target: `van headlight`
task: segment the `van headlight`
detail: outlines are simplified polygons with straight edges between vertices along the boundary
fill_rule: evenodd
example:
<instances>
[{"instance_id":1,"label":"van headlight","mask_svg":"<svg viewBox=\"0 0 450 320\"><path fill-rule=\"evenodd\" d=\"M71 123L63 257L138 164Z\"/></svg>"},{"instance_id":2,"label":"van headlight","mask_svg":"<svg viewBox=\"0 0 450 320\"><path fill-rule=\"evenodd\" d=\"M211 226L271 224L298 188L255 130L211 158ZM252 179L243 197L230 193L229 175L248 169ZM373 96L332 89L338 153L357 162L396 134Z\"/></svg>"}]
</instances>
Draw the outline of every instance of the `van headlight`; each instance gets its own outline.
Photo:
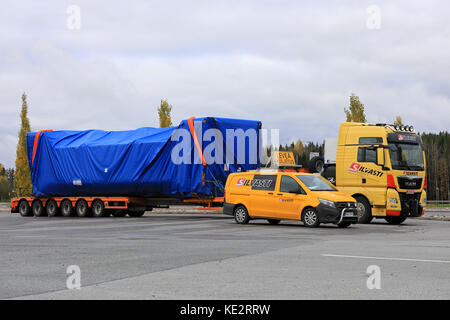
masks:
<instances>
[{"instance_id":1,"label":"van headlight","mask_svg":"<svg viewBox=\"0 0 450 320\"><path fill-rule=\"evenodd\" d=\"M390 203L397 204L398 202L399 201L395 198L389 198Z\"/></svg>"},{"instance_id":2,"label":"van headlight","mask_svg":"<svg viewBox=\"0 0 450 320\"><path fill-rule=\"evenodd\" d=\"M321 204L332 207L336 208L335 207L335 203L332 201L324 199L318 198L320 199L318 199Z\"/></svg>"}]
</instances>

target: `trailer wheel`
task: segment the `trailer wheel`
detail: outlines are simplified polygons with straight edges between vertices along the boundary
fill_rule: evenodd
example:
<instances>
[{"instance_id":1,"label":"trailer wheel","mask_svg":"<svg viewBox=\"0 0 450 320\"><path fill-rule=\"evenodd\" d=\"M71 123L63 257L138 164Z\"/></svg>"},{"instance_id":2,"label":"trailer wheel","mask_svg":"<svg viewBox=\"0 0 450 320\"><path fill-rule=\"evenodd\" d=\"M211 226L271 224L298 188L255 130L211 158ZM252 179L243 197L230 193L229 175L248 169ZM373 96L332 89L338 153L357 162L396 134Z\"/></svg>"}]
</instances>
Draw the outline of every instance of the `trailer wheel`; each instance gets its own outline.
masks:
<instances>
[{"instance_id":1,"label":"trailer wheel","mask_svg":"<svg viewBox=\"0 0 450 320\"><path fill-rule=\"evenodd\" d=\"M73 208L72 203L70 200L66 199L62 201L60 207L61 213L63 217L69 217L73 215Z\"/></svg>"},{"instance_id":2,"label":"trailer wheel","mask_svg":"<svg viewBox=\"0 0 450 320\"><path fill-rule=\"evenodd\" d=\"M32 216L31 215L31 210L28 201L24 200L22 200L19 204L19 212L22 217Z\"/></svg>"},{"instance_id":3,"label":"trailer wheel","mask_svg":"<svg viewBox=\"0 0 450 320\"><path fill-rule=\"evenodd\" d=\"M115 210L112 212L112 216L115 217L125 217L127 214L127 210Z\"/></svg>"},{"instance_id":4,"label":"trailer wheel","mask_svg":"<svg viewBox=\"0 0 450 320\"><path fill-rule=\"evenodd\" d=\"M95 199L91 206L92 213L94 217L104 217L105 215L105 208L104 204L102 200L97 199L96 201Z\"/></svg>"},{"instance_id":5,"label":"trailer wheel","mask_svg":"<svg viewBox=\"0 0 450 320\"><path fill-rule=\"evenodd\" d=\"M40 217L45 215L44 209L42 204L41 200L35 200L32 204L32 212L35 217Z\"/></svg>"},{"instance_id":6,"label":"trailer wheel","mask_svg":"<svg viewBox=\"0 0 450 320\"><path fill-rule=\"evenodd\" d=\"M145 213L145 211L141 211L143 210L139 211L128 211L128 215L131 217L142 217Z\"/></svg>"},{"instance_id":7,"label":"trailer wheel","mask_svg":"<svg viewBox=\"0 0 450 320\"><path fill-rule=\"evenodd\" d=\"M46 206L46 212L49 217L53 217L58 215L59 211L59 209L55 200L51 199L47 201Z\"/></svg>"},{"instance_id":8,"label":"trailer wheel","mask_svg":"<svg viewBox=\"0 0 450 320\"><path fill-rule=\"evenodd\" d=\"M86 200L82 199L80 199L76 204L75 208L77 216L80 217L86 217L90 215L90 209Z\"/></svg>"}]
</instances>

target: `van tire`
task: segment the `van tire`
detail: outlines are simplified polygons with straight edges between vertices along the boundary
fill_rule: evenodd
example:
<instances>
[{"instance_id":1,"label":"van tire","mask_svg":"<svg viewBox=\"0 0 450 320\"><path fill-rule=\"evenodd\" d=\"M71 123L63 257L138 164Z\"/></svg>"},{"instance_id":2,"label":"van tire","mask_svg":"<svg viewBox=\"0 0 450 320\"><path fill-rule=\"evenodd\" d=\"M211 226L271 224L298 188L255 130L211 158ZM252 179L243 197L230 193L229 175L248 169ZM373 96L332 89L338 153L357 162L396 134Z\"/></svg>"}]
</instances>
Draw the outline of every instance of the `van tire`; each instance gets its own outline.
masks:
<instances>
[{"instance_id":1,"label":"van tire","mask_svg":"<svg viewBox=\"0 0 450 320\"><path fill-rule=\"evenodd\" d=\"M388 223L394 225L398 225L405 221L407 217L403 215L404 216L386 216L385 219Z\"/></svg>"},{"instance_id":2,"label":"van tire","mask_svg":"<svg viewBox=\"0 0 450 320\"><path fill-rule=\"evenodd\" d=\"M322 157L314 157L309 161L308 166L308 168L311 174L312 173L321 173L324 169L324 161Z\"/></svg>"},{"instance_id":3,"label":"van tire","mask_svg":"<svg viewBox=\"0 0 450 320\"><path fill-rule=\"evenodd\" d=\"M266 220L270 223L268 224L275 225L276 225L280 223L280 220L276 219L268 219Z\"/></svg>"},{"instance_id":4,"label":"van tire","mask_svg":"<svg viewBox=\"0 0 450 320\"><path fill-rule=\"evenodd\" d=\"M314 227L318 227L320 224L319 217L317 213L317 210L313 208L306 208L303 212L302 217L302 221L304 225L304 226L314 228Z\"/></svg>"},{"instance_id":5,"label":"van tire","mask_svg":"<svg viewBox=\"0 0 450 320\"><path fill-rule=\"evenodd\" d=\"M249 222L250 218L250 217L246 208L242 205L238 205L234 210L234 214L235 220L238 224L246 224Z\"/></svg>"},{"instance_id":6,"label":"van tire","mask_svg":"<svg viewBox=\"0 0 450 320\"><path fill-rule=\"evenodd\" d=\"M356 196L353 198L355 198L357 202L358 222L362 224L366 224L371 222L373 218L371 211L371 207L368 201L365 197L360 196Z\"/></svg>"}]
</instances>

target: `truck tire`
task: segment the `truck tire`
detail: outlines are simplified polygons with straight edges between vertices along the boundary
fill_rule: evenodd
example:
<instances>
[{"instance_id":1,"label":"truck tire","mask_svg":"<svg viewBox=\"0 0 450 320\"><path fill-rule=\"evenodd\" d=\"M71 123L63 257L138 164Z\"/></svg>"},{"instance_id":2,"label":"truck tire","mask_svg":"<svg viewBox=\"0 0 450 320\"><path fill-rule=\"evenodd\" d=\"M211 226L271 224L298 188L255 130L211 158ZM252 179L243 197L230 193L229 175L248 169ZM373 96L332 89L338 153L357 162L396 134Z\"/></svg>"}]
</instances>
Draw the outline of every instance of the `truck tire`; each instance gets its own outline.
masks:
<instances>
[{"instance_id":1,"label":"truck tire","mask_svg":"<svg viewBox=\"0 0 450 320\"><path fill-rule=\"evenodd\" d=\"M46 209L47 216L52 217L57 216L59 213L59 209L55 200L51 199L47 201L45 209Z\"/></svg>"},{"instance_id":2,"label":"truck tire","mask_svg":"<svg viewBox=\"0 0 450 320\"><path fill-rule=\"evenodd\" d=\"M128 215L131 217L142 217L145 213L146 212L142 210L140 211L128 211Z\"/></svg>"},{"instance_id":3,"label":"truck tire","mask_svg":"<svg viewBox=\"0 0 450 320\"><path fill-rule=\"evenodd\" d=\"M87 217L90 215L91 211L86 200L82 199L78 200L75 206L75 210L78 217Z\"/></svg>"},{"instance_id":4,"label":"truck tire","mask_svg":"<svg viewBox=\"0 0 450 320\"><path fill-rule=\"evenodd\" d=\"M407 217L405 216L386 216L385 219L388 223L394 225L398 225L405 221Z\"/></svg>"},{"instance_id":5,"label":"truck tire","mask_svg":"<svg viewBox=\"0 0 450 320\"><path fill-rule=\"evenodd\" d=\"M322 176L328 180L328 181L334 185L336 185L336 168L333 164L332 166L329 166L323 171Z\"/></svg>"},{"instance_id":6,"label":"truck tire","mask_svg":"<svg viewBox=\"0 0 450 320\"><path fill-rule=\"evenodd\" d=\"M239 224L246 224L249 222L250 218L250 217L246 208L242 205L239 205L235 208L234 213L235 221Z\"/></svg>"},{"instance_id":7,"label":"truck tire","mask_svg":"<svg viewBox=\"0 0 450 320\"><path fill-rule=\"evenodd\" d=\"M66 199L62 201L60 206L61 214L64 217L69 217L73 215L73 206L71 201L67 199Z\"/></svg>"},{"instance_id":8,"label":"truck tire","mask_svg":"<svg viewBox=\"0 0 450 320\"><path fill-rule=\"evenodd\" d=\"M22 217L27 217L32 215L31 213L31 209L28 202L29 201L23 200L19 203L19 212Z\"/></svg>"},{"instance_id":9,"label":"truck tire","mask_svg":"<svg viewBox=\"0 0 450 320\"><path fill-rule=\"evenodd\" d=\"M318 227L320 224L319 218L316 210L315 209L310 207L311 208L307 208L303 211L302 218L301 218L304 225L304 226L314 228L314 227Z\"/></svg>"},{"instance_id":10,"label":"truck tire","mask_svg":"<svg viewBox=\"0 0 450 320\"><path fill-rule=\"evenodd\" d=\"M91 207L93 217L104 217L105 215L105 208L104 204L102 200L97 199L92 202Z\"/></svg>"},{"instance_id":11,"label":"truck tire","mask_svg":"<svg viewBox=\"0 0 450 320\"><path fill-rule=\"evenodd\" d=\"M275 225L276 225L280 223L280 220L276 219L268 219L266 220L270 223L268 224Z\"/></svg>"},{"instance_id":12,"label":"truck tire","mask_svg":"<svg viewBox=\"0 0 450 320\"><path fill-rule=\"evenodd\" d=\"M40 217L45 215L45 211L43 206L41 200L35 200L32 204L32 212L35 217Z\"/></svg>"},{"instance_id":13,"label":"truck tire","mask_svg":"<svg viewBox=\"0 0 450 320\"><path fill-rule=\"evenodd\" d=\"M314 157L309 161L308 166L308 168L311 173L320 173L323 171L324 167L324 161L322 157Z\"/></svg>"},{"instance_id":14,"label":"truck tire","mask_svg":"<svg viewBox=\"0 0 450 320\"><path fill-rule=\"evenodd\" d=\"M358 222L362 224L366 224L371 222L373 218L371 211L371 207L368 201L365 197L359 196L357 196L353 198L355 198L357 202Z\"/></svg>"}]
</instances>

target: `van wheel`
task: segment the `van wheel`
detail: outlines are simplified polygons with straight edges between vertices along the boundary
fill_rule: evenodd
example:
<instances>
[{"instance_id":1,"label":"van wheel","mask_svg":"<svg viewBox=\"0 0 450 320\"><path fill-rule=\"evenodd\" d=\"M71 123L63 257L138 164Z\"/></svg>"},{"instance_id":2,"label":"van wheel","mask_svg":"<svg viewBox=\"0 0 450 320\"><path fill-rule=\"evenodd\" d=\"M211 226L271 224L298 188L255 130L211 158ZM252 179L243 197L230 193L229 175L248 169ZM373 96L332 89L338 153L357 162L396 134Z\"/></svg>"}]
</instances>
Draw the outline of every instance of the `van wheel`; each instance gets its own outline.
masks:
<instances>
[{"instance_id":1,"label":"van wheel","mask_svg":"<svg viewBox=\"0 0 450 320\"><path fill-rule=\"evenodd\" d=\"M27 200L22 200L19 205L19 212L22 217L32 216L31 215L31 210Z\"/></svg>"},{"instance_id":2,"label":"van wheel","mask_svg":"<svg viewBox=\"0 0 450 320\"><path fill-rule=\"evenodd\" d=\"M33 202L32 207L32 212L35 217L40 217L45 215L43 206L41 201L39 200L37 200Z\"/></svg>"},{"instance_id":3,"label":"van wheel","mask_svg":"<svg viewBox=\"0 0 450 320\"><path fill-rule=\"evenodd\" d=\"M346 228L350 226L351 224L351 223L347 221L343 221L343 222L337 224L339 228Z\"/></svg>"},{"instance_id":4,"label":"van wheel","mask_svg":"<svg viewBox=\"0 0 450 320\"><path fill-rule=\"evenodd\" d=\"M407 217L405 216L386 216L385 219L389 224L396 225L400 224L405 221Z\"/></svg>"},{"instance_id":5,"label":"van wheel","mask_svg":"<svg viewBox=\"0 0 450 320\"><path fill-rule=\"evenodd\" d=\"M302 216L302 220L303 224L307 227L318 227L320 224L319 218L317 212L314 208L308 208L303 212Z\"/></svg>"},{"instance_id":6,"label":"van wheel","mask_svg":"<svg viewBox=\"0 0 450 320\"><path fill-rule=\"evenodd\" d=\"M67 200L63 200L60 206L61 211L61 215L64 217L69 217L73 215L73 208L72 203L70 200L66 199Z\"/></svg>"},{"instance_id":7,"label":"van wheel","mask_svg":"<svg viewBox=\"0 0 450 320\"><path fill-rule=\"evenodd\" d=\"M280 223L280 220L274 219L268 219L266 220L270 223L268 224L275 225L276 225Z\"/></svg>"},{"instance_id":8,"label":"van wheel","mask_svg":"<svg viewBox=\"0 0 450 320\"><path fill-rule=\"evenodd\" d=\"M358 218L358 223L360 223L365 224L370 223L373 218L370 205L366 198L360 196L356 196L355 198L357 202L356 204L357 208Z\"/></svg>"},{"instance_id":9,"label":"van wheel","mask_svg":"<svg viewBox=\"0 0 450 320\"><path fill-rule=\"evenodd\" d=\"M51 199L52 200L48 200L46 204L46 212L49 217L53 217L58 215L59 211L59 209L55 200Z\"/></svg>"},{"instance_id":10,"label":"van wheel","mask_svg":"<svg viewBox=\"0 0 450 320\"><path fill-rule=\"evenodd\" d=\"M250 218L247 210L244 206L240 205L235 208L234 213L235 221L239 224L246 224L249 222Z\"/></svg>"},{"instance_id":11,"label":"van wheel","mask_svg":"<svg viewBox=\"0 0 450 320\"><path fill-rule=\"evenodd\" d=\"M82 199L77 202L75 207L76 213L78 217L86 217L90 215L90 209L86 200Z\"/></svg>"}]
</instances>

